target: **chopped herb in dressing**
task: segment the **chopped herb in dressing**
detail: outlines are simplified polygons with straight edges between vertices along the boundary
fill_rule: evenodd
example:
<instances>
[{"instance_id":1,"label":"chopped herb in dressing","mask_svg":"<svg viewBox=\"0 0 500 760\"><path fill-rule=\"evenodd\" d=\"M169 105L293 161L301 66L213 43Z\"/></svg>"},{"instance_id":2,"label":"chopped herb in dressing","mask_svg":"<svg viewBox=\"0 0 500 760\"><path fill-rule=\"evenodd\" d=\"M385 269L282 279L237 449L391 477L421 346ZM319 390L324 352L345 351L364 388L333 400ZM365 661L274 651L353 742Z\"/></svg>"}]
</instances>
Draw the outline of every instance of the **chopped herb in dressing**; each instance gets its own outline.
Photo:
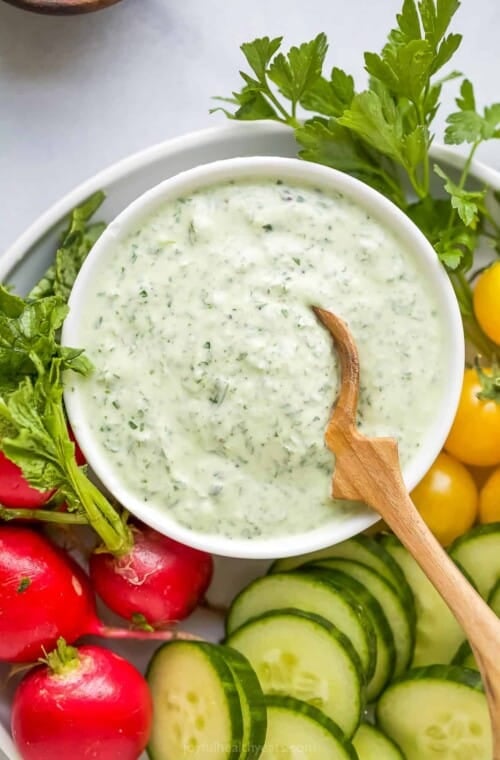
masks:
<instances>
[{"instance_id":1,"label":"chopped herb in dressing","mask_svg":"<svg viewBox=\"0 0 500 760\"><path fill-rule=\"evenodd\" d=\"M443 338L439 305L416 263L393 234L345 196L277 180L250 180L208 187L185 198L168 201L129 235L118 240L102 262L81 318L78 341L96 367L92 376L78 381L95 436L120 479L139 498L169 512L176 521L199 531L241 538L268 537L301 532L344 517L353 507L330 499L332 459L322 439L337 385L336 365L330 339L309 310L312 303L335 312L347 321L359 347L362 381L358 424L367 435L392 435L398 438L403 464L418 450L440 400Z\"/></svg>"}]
</instances>

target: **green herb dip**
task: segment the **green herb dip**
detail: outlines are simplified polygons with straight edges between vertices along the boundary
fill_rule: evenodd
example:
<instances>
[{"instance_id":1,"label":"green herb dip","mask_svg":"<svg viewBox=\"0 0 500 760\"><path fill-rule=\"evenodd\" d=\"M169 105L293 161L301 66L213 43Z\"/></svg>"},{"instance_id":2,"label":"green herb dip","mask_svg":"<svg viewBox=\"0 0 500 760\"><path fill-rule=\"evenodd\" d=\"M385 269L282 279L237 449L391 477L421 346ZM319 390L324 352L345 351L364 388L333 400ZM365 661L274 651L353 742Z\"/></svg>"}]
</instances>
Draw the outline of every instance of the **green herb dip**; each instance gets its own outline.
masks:
<instances>
[{"instance_id":1,"label":"green herb dip","mask_svg":"<svg viewBox=\"0 0 500 760\"><path fill-rule=\"evenodd\" d=\"M346 319L359 347L362 383L358 423L365 434L397 437L403 465L415 454L432 422L441 399L443 328L432 291L418 265L392 232L344 196L279 181L251 180L212 186L165 204L123 239L103 258L80 317L79 342L97 368L91 378L78 381L95 439L116 475L136 497L170 513L174 521L198 531L238 538L268 537L301 533L325 523L346 506L330 498L332 459L322 440L338 382L331 338L309 310L314 303Z\"/></svg>"}]
</instances>

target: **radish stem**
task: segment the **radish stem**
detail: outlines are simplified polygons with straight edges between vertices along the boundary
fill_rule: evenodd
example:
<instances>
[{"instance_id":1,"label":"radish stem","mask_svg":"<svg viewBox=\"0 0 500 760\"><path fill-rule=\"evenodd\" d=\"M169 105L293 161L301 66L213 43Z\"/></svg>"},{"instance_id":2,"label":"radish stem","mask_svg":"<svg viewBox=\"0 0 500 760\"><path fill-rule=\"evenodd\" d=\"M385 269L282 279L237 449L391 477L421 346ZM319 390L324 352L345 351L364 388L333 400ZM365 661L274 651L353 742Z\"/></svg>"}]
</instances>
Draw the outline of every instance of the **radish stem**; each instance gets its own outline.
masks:
<instances>
[{"instance_id":1,"label":"radish stem","mask_svg":"<svg viewBox=\"0 0 500 760\"><path fill-rule=\"evenodd\" d=\"M89 522L86 516L81 514L58 512L53 510L35 509L26 509L22 508L18 509L7 508L0 505L0 519L7 521L18 519L36 520L38 521L65 524L74 524L85 525Z\"/></svg>"}]
</instances>

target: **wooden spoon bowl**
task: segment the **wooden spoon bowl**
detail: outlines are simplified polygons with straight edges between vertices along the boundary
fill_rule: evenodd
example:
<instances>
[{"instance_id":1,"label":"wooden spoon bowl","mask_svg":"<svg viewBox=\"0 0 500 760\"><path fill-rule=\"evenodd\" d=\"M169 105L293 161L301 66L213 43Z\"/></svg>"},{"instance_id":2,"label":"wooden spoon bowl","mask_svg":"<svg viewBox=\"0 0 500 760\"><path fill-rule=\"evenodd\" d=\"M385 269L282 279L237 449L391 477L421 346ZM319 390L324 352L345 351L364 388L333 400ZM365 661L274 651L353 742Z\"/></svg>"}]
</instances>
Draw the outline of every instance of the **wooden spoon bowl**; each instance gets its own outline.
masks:
<instances>
[{"instance_id":1,"label":"wooden spoon bowl","mask_svg":"<svg viewBox=\"0 0 500 760\"><path fill-rule=\"evenodd\" d=\"M62 15L73 15L87 13L100 10L121 1L119 0L3 0L17 8L41 14Z\"/></svg>"}]
</instances>

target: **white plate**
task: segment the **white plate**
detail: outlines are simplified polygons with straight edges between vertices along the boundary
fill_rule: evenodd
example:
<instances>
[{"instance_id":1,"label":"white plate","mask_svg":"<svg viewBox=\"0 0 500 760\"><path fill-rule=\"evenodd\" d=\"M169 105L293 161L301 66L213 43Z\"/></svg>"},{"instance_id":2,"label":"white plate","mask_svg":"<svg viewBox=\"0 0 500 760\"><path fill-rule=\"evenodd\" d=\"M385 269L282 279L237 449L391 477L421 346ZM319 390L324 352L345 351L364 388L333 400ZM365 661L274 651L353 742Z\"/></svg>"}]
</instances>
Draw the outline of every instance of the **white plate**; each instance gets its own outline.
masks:
<instances>
[{"instance_id":1,"label":"white plate","mask_svg":"<svg viewBox=\"0 0 500 760\"><path fill-rule=\"evenodd\" d=\"M98 189L103 189L108 197L99 212L99 218L109 221L136 197L154 185L180 171L219 159L241 156L262 155L296 156L296 146L292 133L288 128L269 122L235 123L194 133L159 144L134 155L104 170L76 188L48 210L28 229L0 259L0 281L10 281L20 293L27 292L41 276L51 262L59 235L65 223L65 217L73 208ZM226 604L245 583L264 572L269 563L253 561L216 558L216 572L209 594L212 602ZM14 678L0 694L0 750L10 760L19 760L6 729L1 727L9 724L9 703L18 679ZM189 620L185 627L215 641L223 634L221 620L205 610L198 610ZM139 642L113 644L113 649L121 653L143 670L155 646ZM476 161L471 169L478 180L500 191L500 173ZM444 167L460 169L464 158L448 148L434 147L433 156ZM8 672L4 666L0 671L0 679Z\"/></svg>"}]
</instances>

